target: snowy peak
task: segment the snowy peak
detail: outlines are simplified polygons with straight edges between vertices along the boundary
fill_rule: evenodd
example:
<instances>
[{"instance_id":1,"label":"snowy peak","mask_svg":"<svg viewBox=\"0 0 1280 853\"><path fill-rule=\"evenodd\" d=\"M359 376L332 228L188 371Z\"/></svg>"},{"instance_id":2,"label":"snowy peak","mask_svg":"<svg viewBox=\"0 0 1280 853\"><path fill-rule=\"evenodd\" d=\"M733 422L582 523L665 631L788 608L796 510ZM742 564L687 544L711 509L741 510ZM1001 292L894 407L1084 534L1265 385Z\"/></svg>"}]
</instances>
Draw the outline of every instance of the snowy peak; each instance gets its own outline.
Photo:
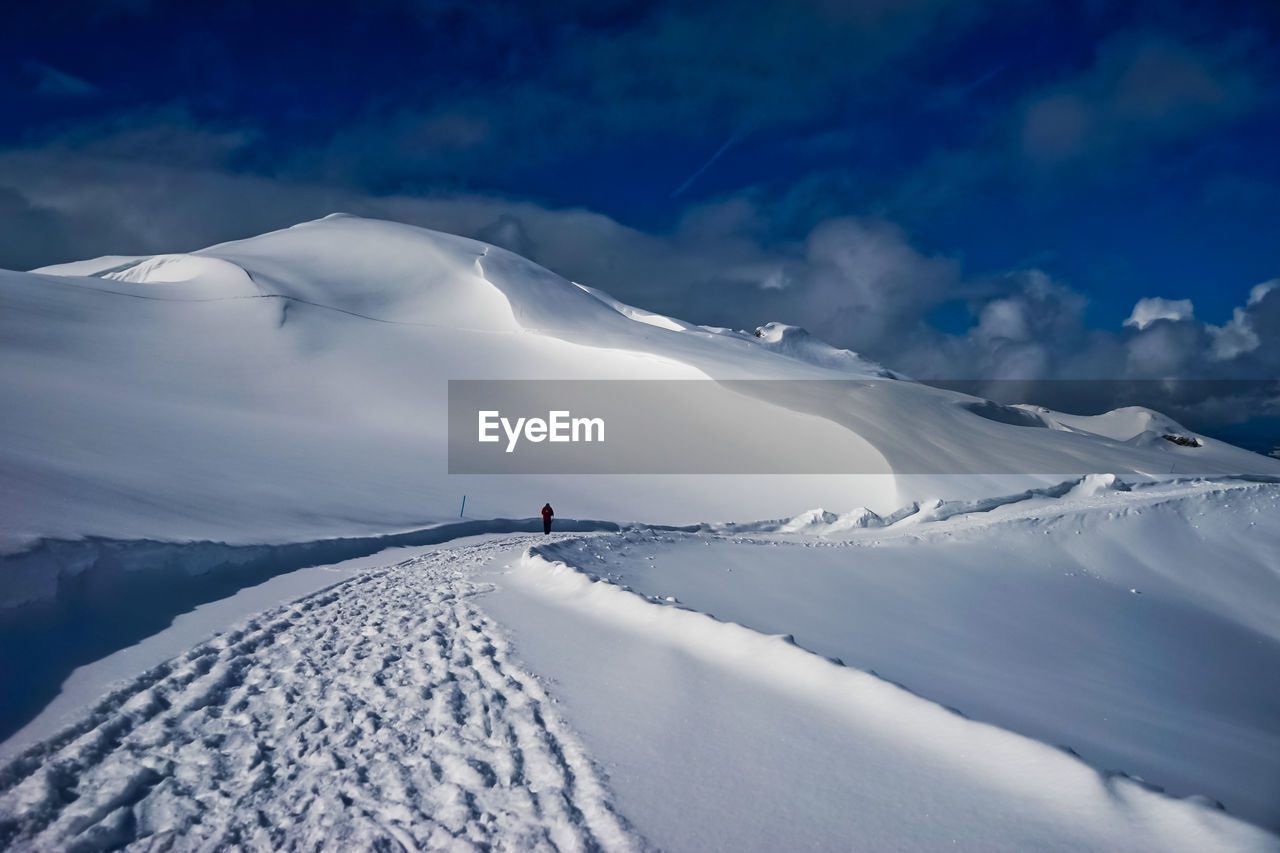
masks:
<instances>
[{"instance_id":1,"label":"snowy peak","mask_svg":"<svg viewBox=\"0 0 1280 853\"><path fill-rule=\"evenodd\" d=\"M335 214L249 239L222 244L197 252L199 256L221 259L246 269L265 291L392 322L482 330L531 331L579 337L597 330L621 334L632 324L629 317L594 294L512 252L476 240L407 225Z\"/></svg>"},{"instance_id":2,"label":"snowy peak","mask_svg":"<svg viewBox=\"0 0 1280 853\"><path fill-rule=\"evenodd\" d=\"M328 217L249 239L216 245L195 254L202 257L221 260L245 269L265 294L280 296L385 322L489 330L514 330L518 328L507 300L483 275L477 262L490 248L475 241L402 225L342 215Z\"/></svg>"},{"instance_id":3,"label":"snowy peak","mask_svg":"<svg viewBox=\"0 0 1280 853\"><path fill-rule=\"evenodd\" d=\"M756 329L754 335L767 350L802 361L831 369L887 378L895 378L894 373L850 350L837 348L814 337L804 328L776 322L770 322Z\"/></svg>"}]
</instances>

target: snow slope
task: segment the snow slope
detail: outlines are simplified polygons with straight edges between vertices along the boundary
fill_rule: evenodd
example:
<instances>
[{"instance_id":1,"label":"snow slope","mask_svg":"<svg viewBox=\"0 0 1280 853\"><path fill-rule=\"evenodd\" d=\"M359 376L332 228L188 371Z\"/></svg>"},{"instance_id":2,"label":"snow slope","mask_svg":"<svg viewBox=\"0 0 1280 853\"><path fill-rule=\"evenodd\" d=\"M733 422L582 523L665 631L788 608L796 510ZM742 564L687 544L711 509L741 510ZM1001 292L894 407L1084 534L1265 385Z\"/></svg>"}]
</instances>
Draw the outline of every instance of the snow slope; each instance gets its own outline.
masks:
<instances>
[{"instance_id":1,"label":"snow slope","mask_svg":"<svg viewBox=\"0 0 1280 853\"><path fill-rule=\"evenodd\" d=\"M498 581L502 589L483 606L514 630L518 649L534 668L555 678L570 720L611 773L620 808L657 842L678 848L753 849L828 845L833 837L857 839L868 849L937 849L958 831L963 849L1237 849L1229 844L1174 831L1174 819L1107 815L1146 801L1126 773L1176 797L1197 796L1259 825L1280 830L1280 687L1270 674L1280 670L1280 485L1224 482L1167 484L1129 491L1080 489L1058 498L1035 496L940 520L904 519L887 527L827 534L641 531L573 537L537 547ZM987 728L944 713L916 722L905 695L890 700L891 682L973 719L1036 738L1038 751L982 741ZM1049 821L1042 834L992 817L998 840L982 836L982 808L1022 808L1028 822ZM686 812L684 803L706 795L703 786L716 788L714 817ZM930 787L953 771L968 777L943 793Z\"/></svg>"},{"instance_id":2,"label":"snow slope","mask_svg":"<svg viewBox=\"0 0 1280 853\"><path fill-rule=\"evenodd\" d=\"M1280 473L1280 462L1212 442L1194 450L1159 442L1143 445L1088 431L1090 421L1037 414L1020 426L974 398L891 379L883 368L809 338L800 330L770 324L757 335L696 326L631 308L502 250L475 241L392 223L337 216L189 254L134 258L114 256L23 273L0 273L0 399L5 407L0 463L0 554L29 548L40 539L90 536L178 541L279 542L400 530L455 518L464 493L474 517L521 517L552 498L563 516L678 522L776 517L813 504L886 510L915 498L997 493L1083 469L1164 475L1176 461L1179 473ZM833 457L868 475L805 476L449 477L444 471L446 381L461 378L707 379L832 380L707 387L704 419L729 431L821 435ZM932 476L941 471L982 476Z\"/></svg>"},{"instance_id":3,"label":"snow slope","mask_svg":"<svg viewBox=\"0 0 1280 853\"><path fill-rule=\"evenodd\" d=\"M0 396L7 410L0 453L0 551L16 551L40 538L98 536L258 543L392 531L455 518L465 493L470 517L526 517L553 496L563 516L701 518L724 499L727 511L758 516L810 499L815 488L831 501L855 490L871 499L892 497L892 482L821 477L790 483L750 477L719 485L696 478L547 479L446 477L446 380L462 378L705 378L706 373L676 358L681 348L648 344L647 332L673 334L627 317L590 294L513 255L464 239L387 223L337 217L190 255L145 259L133 265L108 257L96 277L87 263L32 274L0 273ZM726 364L776 361L750 341L719 337L708 349ZM854 454L877 455L858 437L827 423L829 437ZM758 407L776 428L817 420L776 407Z\"/></svg>"}]
</instances>

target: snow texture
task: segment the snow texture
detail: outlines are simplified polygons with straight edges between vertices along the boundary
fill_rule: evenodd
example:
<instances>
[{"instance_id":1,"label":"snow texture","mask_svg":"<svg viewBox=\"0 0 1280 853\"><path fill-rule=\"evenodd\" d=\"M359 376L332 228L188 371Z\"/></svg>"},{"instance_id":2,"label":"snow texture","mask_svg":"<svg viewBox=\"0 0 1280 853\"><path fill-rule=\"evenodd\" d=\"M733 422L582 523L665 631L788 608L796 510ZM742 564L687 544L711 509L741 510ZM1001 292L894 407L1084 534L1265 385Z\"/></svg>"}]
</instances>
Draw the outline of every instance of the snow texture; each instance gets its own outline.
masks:
<instances>
[{"instance_id":1,"label":"snow texture","mask_svg":"<svg viewBox=\"0 0 1280 853\"><path fill-rule=\"evenodd\" d=\"M641 849L645 844L614 811L599 774L563 724L539 681L513 662L506 638L475 606L472 597L488 588L468 580L469 570L512 547L519 539L441 553L357 577L253 619L116 689L82 721L0 769L0 846L15 849L259 849L546 850Z\"/></svg>"}]
</instances>

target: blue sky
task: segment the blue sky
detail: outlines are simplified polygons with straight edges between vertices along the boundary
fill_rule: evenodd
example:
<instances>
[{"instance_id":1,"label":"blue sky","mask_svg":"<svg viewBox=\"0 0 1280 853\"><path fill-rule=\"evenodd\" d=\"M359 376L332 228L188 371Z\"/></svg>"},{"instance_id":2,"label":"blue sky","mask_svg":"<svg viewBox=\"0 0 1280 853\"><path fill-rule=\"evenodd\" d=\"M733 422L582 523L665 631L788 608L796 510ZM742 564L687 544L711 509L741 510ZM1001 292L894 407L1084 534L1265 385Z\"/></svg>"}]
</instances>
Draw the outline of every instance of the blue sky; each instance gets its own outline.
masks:
<instances>
[{"instance_id":1,"label":"blue sky","mask_svg":"<svg viewBox=\"0 0 1280 853\"><path fill-rule=\"evenodd\" d=\"M97 254L188 250L344 209L484 237L634 303L701 322L746 327L772 320L796 323L915 375L1010 378L1274 378L1277 369L1270 281L1280 276L1280 167L1277 163L1280 6L1272 2L1019 3L990 0L804 0L750 3L563 2L552 4L394 0L209 4L149 0L85 3L8 4L0 28L0 235L0 266L23 268ZM1130 317L1141 299L1192 300L1146 323Z\"/></svg>"}]
</instances>

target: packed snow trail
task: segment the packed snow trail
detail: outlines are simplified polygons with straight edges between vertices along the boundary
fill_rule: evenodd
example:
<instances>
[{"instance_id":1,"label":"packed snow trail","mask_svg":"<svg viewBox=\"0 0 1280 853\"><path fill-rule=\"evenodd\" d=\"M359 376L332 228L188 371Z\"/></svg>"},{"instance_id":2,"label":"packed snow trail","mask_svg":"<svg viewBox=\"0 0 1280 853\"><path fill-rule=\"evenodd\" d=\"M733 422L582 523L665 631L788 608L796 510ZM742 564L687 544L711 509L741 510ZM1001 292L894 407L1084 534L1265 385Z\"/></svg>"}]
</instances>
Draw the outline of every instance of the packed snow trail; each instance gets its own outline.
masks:
<instances>
[{"instance_id":1,"label":"packed snow trail","mask_svg":"<svg viewBox=\"0 0 1280 853\"><path fill-rule=\"evenodd\" d=\"M262 615L156 668L109 695L83 721L0 768L0 847L18 849L259 849L550 850L637 849L645 845L613 811L607 791L582 748L557 718L536 679L512 663L508 646L497 626L473 606L471 597L490 588L463 576L531 537L520 537L427 555L359 576Z\"/></svg>"}]
</instances>

